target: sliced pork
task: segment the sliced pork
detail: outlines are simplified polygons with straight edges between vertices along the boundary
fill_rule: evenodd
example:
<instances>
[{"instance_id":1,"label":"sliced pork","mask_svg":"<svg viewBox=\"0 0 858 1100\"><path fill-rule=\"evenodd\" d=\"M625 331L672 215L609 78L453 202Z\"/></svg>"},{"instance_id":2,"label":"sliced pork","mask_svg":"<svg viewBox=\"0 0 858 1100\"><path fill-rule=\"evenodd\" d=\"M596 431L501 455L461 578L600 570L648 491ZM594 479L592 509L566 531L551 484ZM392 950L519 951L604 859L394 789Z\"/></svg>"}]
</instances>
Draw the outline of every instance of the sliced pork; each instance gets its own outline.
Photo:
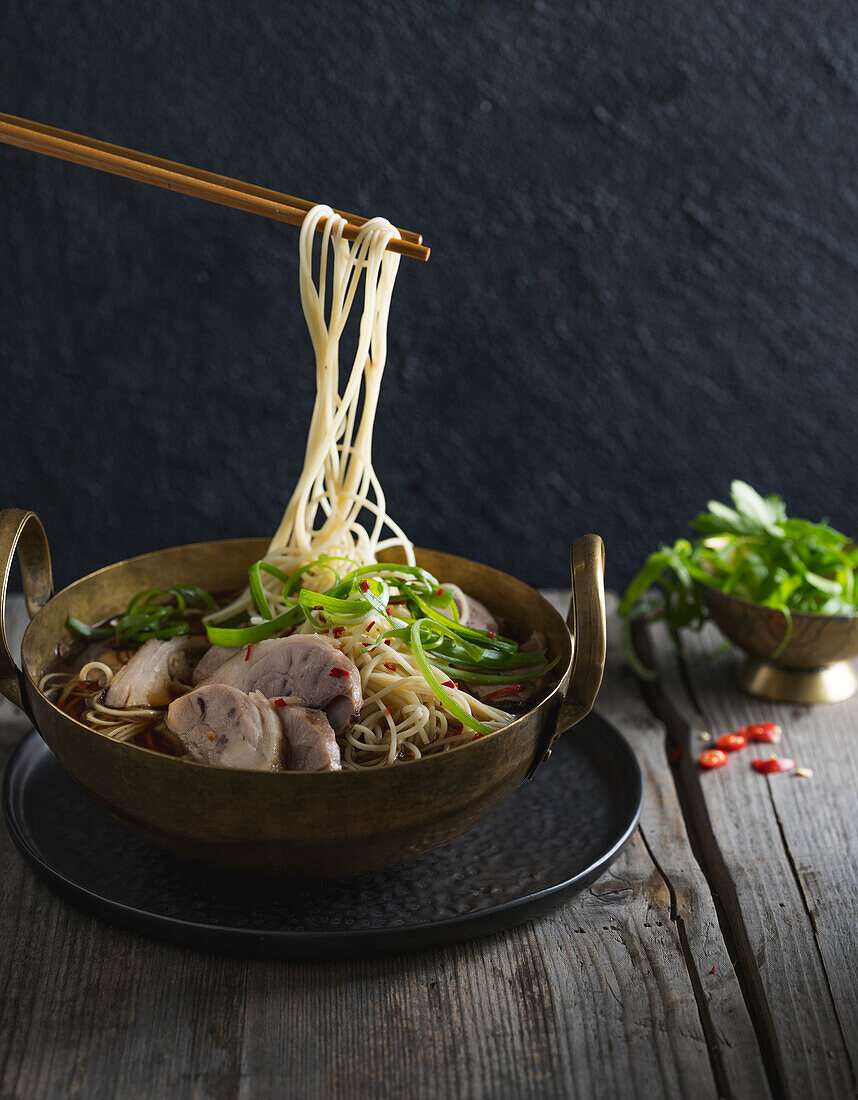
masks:
<instances>
[{"instance_id":1,"label":"sliced pork","mask_svg":"<svg viewBox=\"0 0 858 1100\"><path fill-rule=\"evenodd\" d=\"M203 655L193 672L193 682L196 686L212 678L214 673L231 657L238 653L242 647L212 645Z\"/></svg>"},{"instance_id":2,"label":"sliced pork","mask_svg":"<svg viewBox=\"0 0 858 1100\"><path fill-rule=\"evenodd\" d=\"M122 658L115 648L115 644L112 639L103 639L87 644L72 665L72 671L78 673L87 664L94 661L98 661L108 666L115 672L119 670L123 664Z\"/></svg>"},{"instance_id":3,"label":"sliced pork","mask_svg":"<svg viewBox=\"0 0 858 1100\"><path fill-rule=\"evenodd\" d=\"M248 694L223 684L211 684L194 690L174 700L169 707L166 720L168 728L176 735L193 759L199 762L221 766L257 770L275 770L282 760L283 734L280 720L272 703L259 693Z\"/></svg>"},{"instance_id":4,"label":"sliced pork","mask_svg":"<svg viewBox=\"0 0 858 1100\"><path fill-rule=\"evenodd\" d=\"M498 633L499 627L496 619L484 604L458 589L454 589L454 597L459 614L459 619L462 625L470 628L490 632Z\"/></svg>"},{"instance_id":5,"label":"sliced pork","mask_svg":"<svg viewBox=\"0 0 858 1100\"><path fill-rule=\"evenodd\" d=\"M104 694L105 705L113 707L157 706L169 704L174 697L169 687L172 681L190 683L193 665L196 659L205 648L205 642L198 637L180 636L166 640L151 639L138 649L127 663L115 673Z\"/></svg>"},{"instance_id":6,"label":"sliced pork","mask_svg":"<svg viewBox=\"0 0 858 1100\"><path fill-rule=\"evenodd\" d=\"M287 770L310 771L335 771L341 769L340 752L333 729L324 711L297 706L285 706L277 710L283 733L284 745L282 767Z\"/></svg>"},{"instance_id":7,"label":"sliced pork","mask_svg":"<svg viewBox=\"0 0 858 1100\"><path fill-rule=\"evenodd\" d=\"M530 704L535 697L543 692L547 683L547 677L543 676L536 680L524 679L520 682L507 685L467 683L467 690L478 699L485 701L493 706L518 709ZM544 634L533 631L527 641L519 647L521 652L537 652L546 650L547 640ZM519 673L525 676L532 671L531 667L527 668L505 670L505 675L514 676Z\"/></svg>"},{"instance_id":8,"label":"sliced pork","mask_svg":"<svg viewBox=\"0 0 858 1100\"><path fill-rule=\"evenodd\" d=\"M537 693L544 688L545 678L538 681L524 680L518 683L505 685L468 683L467 690L478 699L490 705L502 708L518 708L530 703ZM516 670L509 670L509 675L515 675Z\"/></svg>"},{"instance_id":9,"label":"sliced pork","mask_svg":"<svg viewBox=\"0 0 858 1100\"><path fill-rule=\"evenodd\" d=\"M332 728L323 711L304 707L285 699L270 700L259 692L246 693L229 685L213 683L199 687L174 701L167 711L167 726L195 761L218 766L259 770L336 771L341 769L340 751Z\"/></svg>"},{"instance_id":10,"label":"sliced pork","mask_svg":"<svg viewBox=\"0 0 858 1100\"><path fill-rule=\"evenodd\" d=\"M224 683L248 692L259 691L269 698L295 699L308 708L325 710L335 733L341 733L352 723L362 704L361 682L357 666L326 637L312 634L298 634L285 638L269 639L243 648L224 662L200 683Z\"/></svg>"}]
</instances>

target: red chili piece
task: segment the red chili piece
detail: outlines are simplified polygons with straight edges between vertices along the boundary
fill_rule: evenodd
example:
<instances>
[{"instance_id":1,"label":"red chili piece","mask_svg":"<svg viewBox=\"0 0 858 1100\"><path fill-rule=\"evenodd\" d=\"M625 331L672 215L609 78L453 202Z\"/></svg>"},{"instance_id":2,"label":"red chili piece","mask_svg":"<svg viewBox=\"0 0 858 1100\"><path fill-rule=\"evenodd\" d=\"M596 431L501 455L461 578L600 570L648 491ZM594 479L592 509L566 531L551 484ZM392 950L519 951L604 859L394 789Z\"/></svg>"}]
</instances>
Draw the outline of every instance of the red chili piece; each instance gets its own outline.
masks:
<instances>
[{"instance_id":1,"label":"red chili piece","mask_svg":"<svg viewBox=\"0 0 858 1100\"><path fill-rule=\"evenodd\" d=\"M710 769L721 767L727 764L728 760L727 754L721 750L716 748L703 751L700 755L698 763L701 768Z\"/></svg>"},{"instance_id":2,"label":"red chili piece","mask_svg":"<svg viewBox=\"0 0 858 1100\"><path fill-rule=\"evenodd\" d=\"M675 766L681 761L684 750L684 744L678 743L669 755L669 761L670 765Z\"/></svg>"},{"instance_id":3,"label":"red chili piece","mask_svg":"<svg viewBox=\"0 0 858 1100\"><path fill-rule=\"evenodd\" d=\"M387 713L391 715L393 714L393 709L391 705L387 705L386 708Z\"/></svg>"},{"instance_id":4,"label":"red chili piece","mask_svg":"<svg viewBox=\"0 0 858 1100\"><path fill-rule=\"evenodd\" d=\"M439 588L436 593L439 597L444 595L444 590L443 588Z\"/></svg>"},{"instance_id":5,"label":"red chili piece","mask_svg":"<svg viewBox=\"0 0 858 1100\"><path fill-rule=\"evenodd\" d=\"M516 684L506 685L481 697L483 701L501 697L505 695L522 691L522 684L514 683Z\"/></svg>"},{"instance_id":6,"label":"red chili piece","mask_svg":"<svg viewBox=\"0 0 858 1100\"><path fill-rule=\"evenodd\" d=\"M752 766L758 773L765 774L771 774L791 771L796 768L796 764L795 760L788 758L779 758L774 755L767 759L757 759L752 762Z\"/></svg>"},{"instance_id":7,"label":"red chili piece","mask_svg":"<svg viewBox=\"0 0 858 1100\"><path fill-rule=\"evenodd\" d=\"M488 630L486 633L489 638L494 639L496 638L496 632L492 630Z\"/></svg>"},{"instance_id":8,"label":"red chili piece","mask_svg":"<svg viewBox=\"0 0 858 1100\"><path fill-rule=\"evenodd\" d=\"M338 639L342 637L345 628L342 626L338 626L333 629L332 633L334 638Z\"/></svg>"},{"instance_id":9,"label":"red chili piece","mask_svg":"<svg viewBox=\"0 0 858 1100\"><path fill-rule=\"evenodd\" d=\"M710 975L715 973L715 967L714 964L710 971Z\"/></svg>"},{"instance_id":10,"label":"red chili piece","mask_svg":"<svg viewBox=\"0 0 858 1100\"><path fill-rule=\"evenodd\" d=\"M332 668L329 673L329 677L341 678L345 678L349 676L349 672L347 670L340 668Z\"/></svg>"},{"instance_id":11,"label":"red chili piece","mask_svg":"<svg viewBox=\"0 0 858 1100\"><path fill-rule=\"evenodd\" d=\"M747 737L742 733L737 732L733 733L726 733L718 737L716 742L717 748L726 752L735 752L740 751L746 747L747 743Z\"/></svg>"},{"instance_id":12,"label":"red chili piece","mask_svg":"<svg viewBox=\"0 0 858 1100\"><path fill-rule=\"evenodd\" d=\"M249 661L251 654L253 643L248 644L246 654L244 660Z\"/></svg>"},{"instance_id":13,"label":"red chili piece","mask_svg":"<svg viewBox=\"0 0 858 1100\"><path fill-rule=\"evenodd\" d=\"M368 632L375 624L375 620L373 620L365 627L365 632Z\"/></svg>"},{"instance_id":14,"label":"red chili piece","mask_svg":"<svg viewBox=\"0 0 858 1100\"><path fill-rule=\"evenodd\" d=\"M273 699L275 708L283 708L288 705L285 699L281 697Z\"/></svg>"},{"instance_id":15,"label":"red chili piece","mask_svg":"<svg viewBox=\"0 0 858 1100\"><path fill-rule=\"evenodd\" d=\"M360 582L360 587L363 592L367 592L369 589L369 582L365 579Z\"/></svg>"},{"instance_id":16,"label":"red chili piece","mask_svg":"<svg viewBox=\"0 0 858 1100\"><path fill-rule=\"evenodd\" d=\"M394 661L384 662L384 667L390 671L396 671L396 665Z\"/></svg>"},{"instance_id":17,"label":"red chili piece","mask_svg":"<svg viewBox=\"0 0 858 1100\"><path fill-rule=\"evenodd\" d=\"M772 722L763 722L749 725L741 728L738 732L744 734L749 741L771 743L778 743L781 741L782 731L780 726Z\"/></svg>"},{"instance_id":18,"label":"red chili piece","mask_svg":"<svg viewBox=\"0 0 858 1100\"><path fill-rule=\"evenodd\" d=\"M442 686L444 687L456 689L458 685L450 680L442 682Z\"/></svg>"}]
</instances>

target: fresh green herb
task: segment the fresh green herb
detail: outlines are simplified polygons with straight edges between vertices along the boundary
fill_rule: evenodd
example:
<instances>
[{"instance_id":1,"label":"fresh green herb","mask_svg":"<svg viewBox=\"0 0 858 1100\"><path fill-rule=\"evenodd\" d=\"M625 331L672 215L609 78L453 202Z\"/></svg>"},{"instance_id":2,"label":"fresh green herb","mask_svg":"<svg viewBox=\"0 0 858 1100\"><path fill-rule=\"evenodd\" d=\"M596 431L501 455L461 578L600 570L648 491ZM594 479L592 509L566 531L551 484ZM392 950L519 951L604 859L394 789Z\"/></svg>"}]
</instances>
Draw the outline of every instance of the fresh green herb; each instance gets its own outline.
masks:
<instances>
[{"instance_id":1,"label":"fresh green herb","mask_svg":"<svg viewBox=\"0 0 858 1100\"><path fill-rule=\"evenodd\" d=\"M743 481L732 481L730 490L733 508L713 500L689 525L701 535L693 540L682 539L651 554L624 594L618 610L626 621L626 647L636 673L647 679L655 674L640 665L631 648L630 627L634 619L664 620L674 633L680 627L700 628L709 616L700 586L709 586L783 613L787 622L786 634L772 657L779 655L790 639L793 613L850 614L858 610L856 579L858 567L858 546L826 523L788 517L783 500L774 494L763 497ZM652 593L653 586L658 586L660 594Z\"/></svg>"}]
</instances>

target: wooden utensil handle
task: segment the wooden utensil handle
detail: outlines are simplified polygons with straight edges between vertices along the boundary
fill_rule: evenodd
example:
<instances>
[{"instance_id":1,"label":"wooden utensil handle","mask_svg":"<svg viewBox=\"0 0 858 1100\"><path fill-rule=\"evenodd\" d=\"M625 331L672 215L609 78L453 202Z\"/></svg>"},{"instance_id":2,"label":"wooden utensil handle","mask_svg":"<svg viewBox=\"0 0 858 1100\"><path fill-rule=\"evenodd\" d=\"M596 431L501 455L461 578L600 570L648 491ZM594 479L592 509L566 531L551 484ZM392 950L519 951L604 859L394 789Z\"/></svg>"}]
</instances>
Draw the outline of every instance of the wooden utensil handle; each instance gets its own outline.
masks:
<instances>
[{"instance_id":1,"label":"wooden utensil handle","mask_svg":"<svg viewBox=\"0 0 858 1100\"><path fill-rule=\"evenodd\" d=\"M0 510L0 577L2 581L0 588L0 693L26 713L28 709L22 690L21 675L10 650L6 629L6 603L8 583L15 552L20 544L20 564L26 607L31 620L46 603L52 594L52 574L49 548L44 528L35 513L18 509Z\"/></svg>"},{"instance_id":2,"label":"wooden utensil handle","mask_svg":"<svg viewBox=\"0 0 858 1100\"><path fill-rule=\"evenodd\" d=\"M604 544L599 536L590 534L575 540L571 550L571 569L572 593L567 621L573 639L574 651L573 665L567 692L561 707L553 740L585 717L592 709L602 681L607 650L605 588L604 579L605 557Z\"/></svg>"}]
</instances>

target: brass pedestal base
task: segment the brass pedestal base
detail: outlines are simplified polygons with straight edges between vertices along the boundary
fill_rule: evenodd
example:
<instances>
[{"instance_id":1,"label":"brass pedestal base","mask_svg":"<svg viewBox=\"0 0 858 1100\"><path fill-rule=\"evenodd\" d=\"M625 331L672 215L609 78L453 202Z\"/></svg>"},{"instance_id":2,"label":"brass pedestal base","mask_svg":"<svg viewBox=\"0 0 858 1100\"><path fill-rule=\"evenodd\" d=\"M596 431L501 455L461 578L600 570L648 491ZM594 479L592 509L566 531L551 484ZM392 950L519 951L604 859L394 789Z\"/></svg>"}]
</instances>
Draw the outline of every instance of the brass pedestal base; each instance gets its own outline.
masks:
<instances>
[{"instance_id":1,"label":"brass pedestal base","mask_svg":"<svg viewBox=\"0 0 858 1100\"><path fill-rule=\"evenodd\" d=\"M845 700L853 695L858 687L858 679L850 662L842 661L816 669L782 669L758 658L746 657L737 670L738 679L741 687L750 694L773 701L804 704L833 703Z\"/></svg>"}]
</instances>

